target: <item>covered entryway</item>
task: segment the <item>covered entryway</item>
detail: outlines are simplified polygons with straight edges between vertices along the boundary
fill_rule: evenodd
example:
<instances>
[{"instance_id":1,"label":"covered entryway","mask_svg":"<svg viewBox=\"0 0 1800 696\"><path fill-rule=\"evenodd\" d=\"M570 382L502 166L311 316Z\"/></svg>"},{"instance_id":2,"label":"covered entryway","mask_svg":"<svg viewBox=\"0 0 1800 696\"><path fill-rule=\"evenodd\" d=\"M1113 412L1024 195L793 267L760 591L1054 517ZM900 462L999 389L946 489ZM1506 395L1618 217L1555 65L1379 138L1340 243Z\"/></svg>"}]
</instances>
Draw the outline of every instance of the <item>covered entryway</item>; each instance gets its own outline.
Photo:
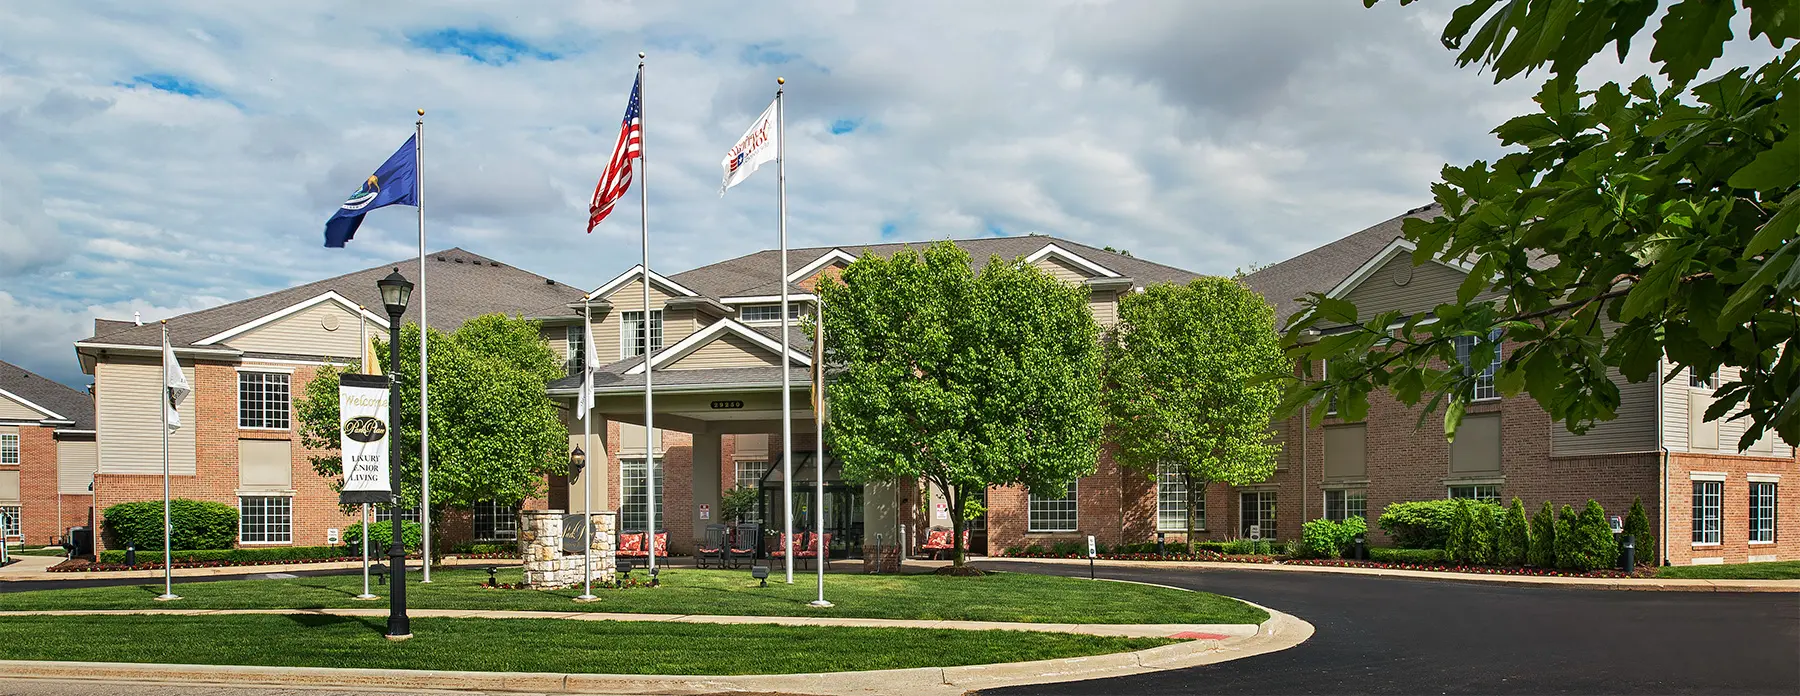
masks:
<instances>
[{"instance_id":1,"label":"covered entryway","mask_svg":"<svg viewBox=\"0 0 1800 696\"><path fill-rule=\"evenodd\" d=\"M814 451L794 452L794 528L796 532L811 532L831 535L830 555L834 558L861 557L866 527L864 503L865 487L843 481L841 466L835 457L827 456L825 462L824 510L814 510L817 504L818 459ZM784 468L780 461L775 461L759 483L759 516L770 529L783 529L785 517L782 504L784 497Z\"/></svg>"}]
</instances>

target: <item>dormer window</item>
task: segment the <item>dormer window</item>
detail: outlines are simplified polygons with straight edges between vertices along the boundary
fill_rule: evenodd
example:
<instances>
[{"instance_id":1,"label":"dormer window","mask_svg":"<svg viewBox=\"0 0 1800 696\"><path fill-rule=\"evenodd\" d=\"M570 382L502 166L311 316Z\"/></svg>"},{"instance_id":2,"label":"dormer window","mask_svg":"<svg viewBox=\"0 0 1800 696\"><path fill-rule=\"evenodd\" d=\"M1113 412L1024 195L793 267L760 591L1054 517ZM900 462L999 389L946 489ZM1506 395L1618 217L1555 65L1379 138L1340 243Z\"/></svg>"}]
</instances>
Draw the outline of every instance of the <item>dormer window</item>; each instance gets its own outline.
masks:
<instances>
[{"instance_id":1,"label":"dormer window","mask_svg":"<svg viewBox=\"0 0 1800 696\"><path fill-rule=\"evenodd\" d=\"M740 311L740 319L746 323L769 322L780 322L780 303L775 303L764 304L744 305ZM790 299L789 306L789 320L798 321L802 314L802 303Z\"/></svg>"},{"instance_id":2,"label":"dormer window","mask_svg":"<svg viewBox=\"0 0 1800 696\"><path fill-rule=\"evenodd\" d=\"M650 313L650 321L646 337L644 311L631 311L621 312L622 329L621 334L621 358L629 358L644 354L647 340L651 352L660 351L663 347L663 311L655 310Z\"/></svg>"}]
</instances>

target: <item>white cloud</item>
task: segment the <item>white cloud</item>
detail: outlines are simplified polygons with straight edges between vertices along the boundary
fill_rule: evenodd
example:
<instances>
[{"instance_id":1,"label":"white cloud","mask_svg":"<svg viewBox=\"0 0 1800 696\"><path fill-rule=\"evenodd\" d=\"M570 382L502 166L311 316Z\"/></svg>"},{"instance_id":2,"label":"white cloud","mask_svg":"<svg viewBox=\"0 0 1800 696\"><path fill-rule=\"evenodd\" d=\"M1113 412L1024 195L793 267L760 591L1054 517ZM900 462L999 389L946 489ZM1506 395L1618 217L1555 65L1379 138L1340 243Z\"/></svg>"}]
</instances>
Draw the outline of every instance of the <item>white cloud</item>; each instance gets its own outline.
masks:
<instances>
[{"instance_id":1,"label":"white cloud","mask_svg":"<svg viewBox=\"0 0 1800 696\"><path fill-rule=\"evenodd\" d=\"M586 204L615 137L638 50L649 52L645 110L654 265L672 272L772 246L776 239L773 171L718 197L718 158L772 96L777 74L788 80L790 234L796 246L1040 232L1073 238L1208 273L1280 259L1425 202L1438 166L1496 154L1489 128L1528 107L1532 79L1494 87L1489 76L1456 68L1437 40L1443 8L1294 1L1227 4L1182 2L852 3L800 0L778 5L567 1L504 8L458 2L375 4L345 0L301 5L113 2L10 4L0 11L0 129L9 152L0 157L0 279L7 316L0 358L78 382L69 341L86 336L95 312L178 311L247 296L416 254L412 209L375 211L346 251L322 249L322 223L340 200L412 133L415 108L426 108L424 160L431 247L462 246L574 284L598 284L638 259L635 191L594 235L585 235ZM1644 71L1640 58L1595 71L1610 78Z\"/></svg>"}]
</instances>

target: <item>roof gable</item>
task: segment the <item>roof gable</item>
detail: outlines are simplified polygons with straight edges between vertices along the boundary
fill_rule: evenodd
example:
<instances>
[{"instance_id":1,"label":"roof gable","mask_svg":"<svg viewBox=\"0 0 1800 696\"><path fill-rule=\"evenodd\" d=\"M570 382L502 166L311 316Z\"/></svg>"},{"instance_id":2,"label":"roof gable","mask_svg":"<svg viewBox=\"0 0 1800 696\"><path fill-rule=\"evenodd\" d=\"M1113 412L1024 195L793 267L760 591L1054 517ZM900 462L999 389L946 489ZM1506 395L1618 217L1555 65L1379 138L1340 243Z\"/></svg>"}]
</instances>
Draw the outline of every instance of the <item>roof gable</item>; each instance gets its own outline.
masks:
<instances>
[{"instance_id":1,"label":"roof gable","mask_svg":"<svg viewBox=\"0 0 1800 696\"><path fill-rule=\"evenodd\" d=\"M65 420L62 416L47 408L38 405L16 394L0 389L0 419L17 420L40 420L44 419L59 420Z\"/></svg>"},{"instance_id":2,"label":"roof gable","mask_svg":"<svg viewBox=\"0 0 1800 696\"><path fill-rule=\"evenodd\" d=\"M88 394L51 380L9 363L0 362L0 399L17 405L13 414L27 417L0 416L0 419L25 420L37 420L62 427L85 429L93 427L93 400Z\"/></svg>"},{"instance_id":3,"label":"roof gable","mask_svg":"<svg viewBox=\"0 0 1800 696\"><path fill-rule=\"evenodd\" d=\"M384 329L390 328L388 320L360 306L334 291L329 291L316 297L300 302L202 339L193 344L199 346L214 345L250 333L306 311L322 304L334 303L354 315L358 315Z\"/></svg>"},{"instance_id":4,"label":"roof gable","mask_svg":"<svg viewBox=\"0 0 1800 696\"><path fill-rule=\"evenodd\" d=\"M726 336L735 336L743 341L740 345L759 347L773 356L780 356L781 345L778 340L749 327L734 319L725 318L715 322L657 353L651 358L650 365L653 369L662 370ZM811 358L806 353L793 349L790 344L788 355L792 364L811 367ZM629 375L642 374L646 366L640 362L623 373Z\"/></svg>"},{"instance_id":5,"label":"roof gable","mask_svg":"<svg viewBox=\"0 0 1800 696\"><path fill-rule=\"evenodd\" d=\"M626 286L632 281L643 275L644 267L640 264L634 266L586 295L586 299L590 300L606 298ZM700 297L700 294L651 270L648 274L653 285L663 288L667 292L687 297Z\"/></svg>"}]
</instances>

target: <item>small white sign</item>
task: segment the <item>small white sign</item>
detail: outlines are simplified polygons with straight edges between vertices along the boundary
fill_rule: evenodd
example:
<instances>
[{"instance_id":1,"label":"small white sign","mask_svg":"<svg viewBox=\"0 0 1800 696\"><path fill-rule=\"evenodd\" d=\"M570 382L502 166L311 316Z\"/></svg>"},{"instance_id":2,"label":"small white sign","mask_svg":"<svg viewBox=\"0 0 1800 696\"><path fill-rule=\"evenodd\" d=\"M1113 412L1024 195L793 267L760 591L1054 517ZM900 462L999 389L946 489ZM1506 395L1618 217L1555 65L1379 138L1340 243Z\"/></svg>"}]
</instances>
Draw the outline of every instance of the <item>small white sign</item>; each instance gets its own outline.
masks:
<instances>
[{"instance_id":1,"label":"small white sign","mask_svg":"<svg viewBox=\"0 0 1800 696\"><path fill-rule=\"evenodd\" d=\"M698 507L698 515L699 519L704 520L710 519L710 504L700 504Z\"/></svg>"},{"instance_id":2,"label":"small white sign","mask_svg":"<svg viewBox=\"0 0 1800 696\"><path fill-rule=\"evenodd\" d=\"M1254 541L1262 539L1261 538L1260 524L1251 524L1248 529L1248 538Z\"/></svg>"},{"instance_id":3,"label":"small white sign","mask_svg":"<svg viewBox=\"0 0 1800 696\"><path fill-rule=\"evenodd\" d=\"M340 530L336 528L328 528L326 534L327 542L331 544L337 544L340 540Z\"/></svg>"},{"instance_id":4,"label":"small white sign","mask_svg":"<svg viewBox=\"0 0 1800 696\"><path fill-rule=\"evenodd\" d=\"M1087 551L1089 559L1097 557L1097 549L1095 537L1092 534L1087 537Z\"/></svg>"},{"instance_id":5,"label":"small white sign","mask_svg":"<svg viewBox=\"0 0 1800 696\"><path fill-rule=\"evenodd\" d=\"M948 519L948 511L947 504L943 502L937 502L934 507L934 517L941 519Z\"/></svg>"},{"instance_id":6,"label":"small white sign","mask_svg":"<svg viewBox=\"0 0 1800 696\"><path fill-rule=\"evenodd\" d=\"M1622 517L1617 515L1612 515L1609 520L1612 532L1616 534L1623 532Z\"/></svg>"}]
</instances>

